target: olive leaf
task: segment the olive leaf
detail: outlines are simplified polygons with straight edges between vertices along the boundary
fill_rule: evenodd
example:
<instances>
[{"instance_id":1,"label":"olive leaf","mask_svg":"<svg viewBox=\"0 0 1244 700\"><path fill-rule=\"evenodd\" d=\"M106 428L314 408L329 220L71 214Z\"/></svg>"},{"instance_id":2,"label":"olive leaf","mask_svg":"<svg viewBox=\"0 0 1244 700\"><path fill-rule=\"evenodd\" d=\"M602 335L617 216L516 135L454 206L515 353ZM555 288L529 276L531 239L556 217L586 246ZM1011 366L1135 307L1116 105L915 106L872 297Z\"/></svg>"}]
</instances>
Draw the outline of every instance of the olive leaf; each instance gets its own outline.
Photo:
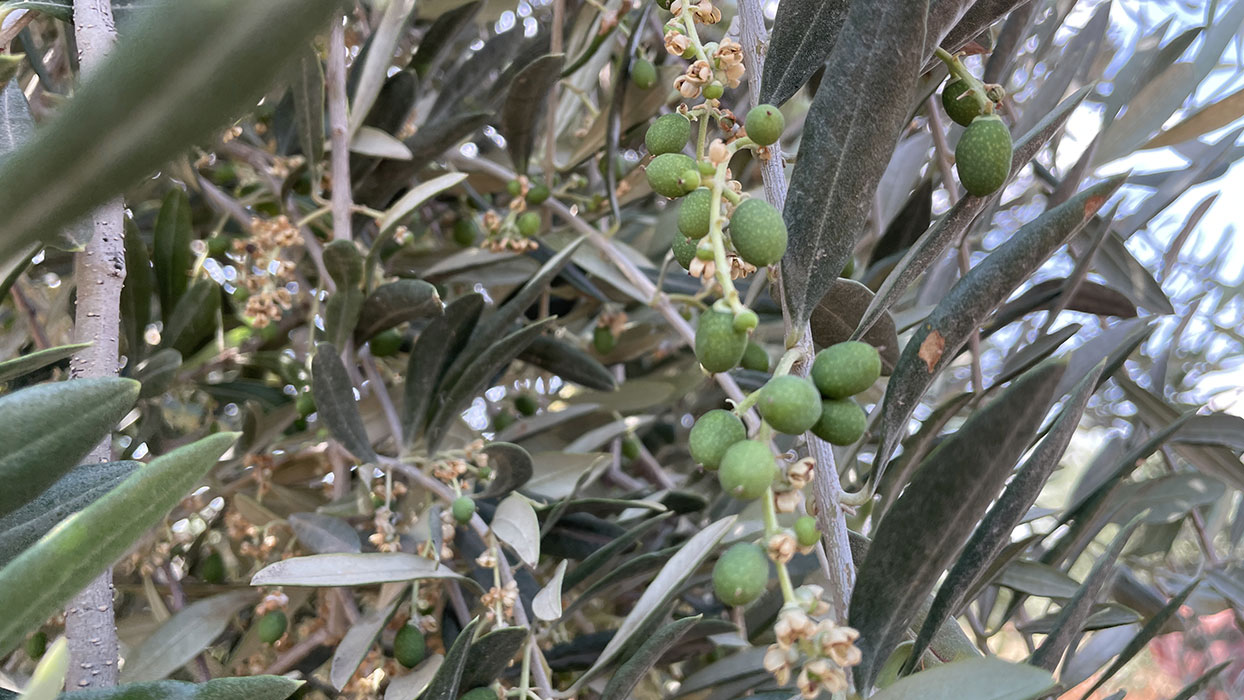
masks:
<instances>
[{"instance_id":1,"label":"olive leaf","mask_svg":"<svg viewBox=\"0 0 1244 700\"><path fill-rule=\"evenodd\" d=\"M644 640L642 644L617 670L610 678L601 694L601 700L625 700L630 697L633 690L659 660L668 651L684 637L690 629L703 619L703 614L679 619L662 626L653 634Z\"/></svg>"},{"instance_id":2,"label":"olive leaf","mask_svg":"<svg viewBox=\"0 0 1244 700\"><path fill-rule=\"evenodd\" d=\"M535 339L528 348L518 356L519 360L554 373L563 379L597 391L611 391L617 388L617 382L613 374L596 358L572 342L553 336L540 336Z\"/></svg>"},{"instance_id":3,"label":"olive leaf","mask_svg":"<svg viewBox=\"0 0 1244 700\"><path fill-rule=\"evenodd\" d=\"M469 657L469 652L481 619L477 617L465 626L454 640L424 693L420 696L422 700L457 700L460 694L462 676Z\"/></svg>"},{"instance_id":4,"label":"olive leaf","mask_svg":"<svg viewBox=\"0 0 1244 700\"><path fill-rule=\"evenodd\" d=\"M175 672L212 644L229 625L237 611L257 598L257 592L243 590L224 593L192 602L165 621L135 649L126 655L126 662L120 681L126 683L160 680Z\"/></svg>"},{"instance_id":5,"label":"olive leaf","mask_svg":"<svg viewBox=\"0 0 1244 700\"><path fill-rule=\"evenodd\" d=\"M849 624L860 631L861 663L855 667L856 686L869 688L926 596L1001 490L1014 465L1029 444L1053 397L1066 363L1048 361L1021 376L997 398L973 414L962 427L925 458L909 484L878 525L867 555L860 565L848 615Z\"/></svg>"},{"instance_id":6,"label":"olive leaf","mask_svg":"<svg viewBox=\"0 0 1244 700\"><path fill-rule=\"evenodd\" d=\"M141 534L163 517L186 496L236 439L237 433L218 433L157 458L82 511L72 516L0 570L0 589L6 592L0 600L0 655L6 655L20 644L26 633L40 624L127 551Z\"/></svg>"},{"instance_id":7,"label":"olive leaf","mask_svg":"<svg viewBox=\"0 0 1244 700\"><path fill-rule=\"evenodd\" d=\"M333 436L358 459L365 462L375 462L379 459L372 446L356 404L354 389L336 347L329 343L318 343L312 363L312 389L315 400L317 412L322 418Z\"/></svg>"},{"instance_id":8,"label":"olive leaf","mask_svg":"<svg viewBox=\"0 0 1244 700\"><path fill-rule=\"evenodd\" d=\"M1122 184L1127 176L1116 176L1090 187L1020 228L1012 237L961 278L911 336L888 383L881 414L881 439L876 462L884 463L903 434L909 418L931 381L961 351L969 336L1017 285L1019 281L1025 279L1086 223L1091 217Z\"/></svg>"},{"instance_id":9,"label":"olive leaf","mask_svg":"<svg viewBox=\"0 0 1244 700\"><path fill-rule=\"evenodd\" d=\"M488 459L487 464L493 473L493 477L479 497L483 498L507 496L512 492L520 488L530 480L534 473L532 456L525 449L512 443L500 442L491 442L482 450Z\"/></svg>"},{"instance_id":10,"label":"olive leaf","mask_svg":"<svg viewBox=\"0 0 1244 700\"><path fill-rule=\"evenodd\" d=\"M323 159L325 135L325 119L324 115L325 97L324 71L318 55L313 46L308 44L297 52L298 59L289 70L290 91L293 99L297 140L312 172Z\"/></svg>"},{"instance_id":11,"label":"olive leaf","mask_svg":"<svg viewBox=\"0 0 1244 700\"><path fill-rule=\"evenodd\" d=\"M550 54L538 58L521 69L510 84L500 114L499 131L506 141L515 172L525 174L528 169L528 163L547 102L548 93L556 84L560 77L565 58L564 54Z\"/></svg>"},{"instance_id":12,"label":"olive leaf","mask_svg":"<svg viewBox=\"0 0 1244 700\"><path fill-rule=\"evenodd\" d=\"M1014 529L1033 505L1068 447L1090 398L1096 389L1104 367L1104 361L1081 380L1075 388L1052 426L985 516L961 552L942 583L914 643L911 656L904 666L904 673L910 672L941 625L955 614L974 583L1011 541Z\"/></svg>"},{"instance_id":13,"label":"olive leaf","mask_svg":"<svg viewBox=\"0 0 1244 700\"><path fill-rule=\"evenodd\" d=\"M260 3L209 2L160 3L138 15L126 41L120 42L101 66L76 88L74 98L0 166L0 211L6 212L0 231L6 260L25 250L27 245L48 237L155 170L251 106L288 62L293 50L325 27L331 10L338 8L338 0L278 0Z\"/></svg>"},{"instance_id":14,"label":"olive leaf","mask_svg":"<svg viewBox=\"0 0 1244 700\"><path fill-rule=\"evenodd\" d=\"M91 343L80 343L53 347L24 354L19 357L0 362L0 383L6 382L64 360L85 348L90 347Z\"/></svg>"},{"instance_id":15,"label":"olive leaf","mask_svg":"<svg viewBox=\"0 0 1244 700\"><path fill-rule=\"evenodd\" d=\"M958 661L938 666L915 675L902 679L871 696L876 700L1014 700L1042 697L1044 693L1054 687L1055 683L1050 673L1028 665L1008 662L995 658L984 658Z\"/></svg>"},{"instance_id":16,"label":"olive leaf","mask_svg":"<svg viewBox=\"0 0 1244 700\"><path fill-rule=\"evenodd\" d=\"M824 297L811 312L810 323L815 348L824 348L850 339L875 295L861 283L847 279L836 279ZM889 375L899 357L899 343L895 323L888 313L884 313L860 339L876 348L882 360L882 375Z\"/></svg>"},{"instance_id":17,"label":"olive leaf","mask_svg":"<svg viewBox=\"0 0 1244 700\"><path fill-rule=\"evenodd\" d=\"M494 535L501 541L510 546L523 562L533 568L538 563L540 551L540 528L538 518L529 500L513 492L498 505L489 526Z\"/></svg>"},{"instance_id":18,"label":"olive leaf","mask_svg":"<svg viewBox=\"0 0 1244 700\"><path fill-rule=\"evenodd\" d=\"M766 54L758 102L780 105L789 100L828 59L845 22L850 4L849 0L783 0L777 7L772 32Z\"/></svg>"},{"instance_id":19,"label":"olive leaf","mask_svg":"<svg viewBox=\"0 0 1244 700\"><path fill-rule=\"evenodd\" d=\"M875 297L860 321L852 339L859 339L894 304L914 281L935 262L940 259L953 241L957 239L988 206L996 195L982 198L966 194L942 218L909 249L876 291ZM1065 100L1030 131L1016 141L1012 163L1012 179L1062 127L1075 109L1089 93L1087 86Z\"/></svg>"},{"instance_id":20,"label":"olive leaf","mask_svg":"<svg viewBox=\"0 0 1244 700\"><path fill-rule=\"evenodd\" d=\"M353 329L356 342L365 341L402 323L439 315L444 312L444 307L434 286L421 280L401 279L377 287L360 305L357 323Z\"/></svg>"},{"instance_id":21,"label":"olive leaf","mask_svg":"<svg viewBox=\"0 0 1244 700\"><path fill-rule=\"evenodd\" d=\"M866 219L874 193L907 119L907 107L922 65L929 0L913 0L901 2L853 2L828 60L835 70L827 71L810 107L783 214L791 239L781 267L786 301L795 328L802 327L846 263ZM885 91L860 90L860 85L887 84Z\"/></svg>"},{"instance_id":22,"label":"olive leaf","mask_svg":"<svg viewBox=\"0 0 1244 700\"><path fill-rule=\"evenodd\" d=\"M309 555L278 561L263 568L252 577L251 586L282 586L335 587L409 581L425 579L451 579L474 586L473 580L458 574L442 564L413 554L398 552L370 552L366 553L336 553Z\"/></svg>"},{"instance_id":23,"label":"olive leaf","mask_svg":"<svg viewBox=\"0 0 1244 700\"><path fill-rule=\"evenodd\" d=\"M485 686L501 677L527 641L530 631L523 627L501 627L479 637L470 647L470 652L462 672L460 688L470 689Z\"/></svg>"},{"instance_id":24,"label":"olive leaf","mask_svg":"<svg viewBox=\"0 0 1244 700\"><path fill-rule=\"evenodd\" d=\"M407 446L413 445L423 434L435 393L450 362L460 356L474 329L484 306L483 296L477 293L461 296L445 307L443 314L433 319L422 331L409 356L406 372L401 419Z\"/></svg>"},{"instance_id":25,"label":"olive leaf","mask_svg":"<svg viewBox=\"0 0 1244 700\"><path fill-rule=\"evenodd\" d=\"M194 262L190 244L193 234L189 199L185 191L179 188L172 188L165 197L156 219L153 240L152 259L161 309L166 326L172 323L177 303L186 291L190 281L191 268Z\"/></svg>"},{"instance_id":26,"label":"olive leaf","mask_svg":"<svg viewBox=\"0 0 1244 700\"><path fill-rule=\"evenodd\" d=\"M340 691L348 682L371 649L379 635L404 599L404 595L410 586L406 581L385 583L375 606L362 615L352 624L338 644L333 656L330 667L330 681L334 687Z\"/></svg>"},{"instance_id":27,"label":"olive leaf","mask_svg":"<svg viewBox=\"0 0 1244 700\"><path fill-rule=\"evenodd\" d=\"M141 385L132 380L115 378L89 378L34 386L0 397L0 482L5 486L0 492L0 518L11 513L44 492L80 462L90 450L110 435L113 428L135 403Z\"/></svg>"}]
</instances>

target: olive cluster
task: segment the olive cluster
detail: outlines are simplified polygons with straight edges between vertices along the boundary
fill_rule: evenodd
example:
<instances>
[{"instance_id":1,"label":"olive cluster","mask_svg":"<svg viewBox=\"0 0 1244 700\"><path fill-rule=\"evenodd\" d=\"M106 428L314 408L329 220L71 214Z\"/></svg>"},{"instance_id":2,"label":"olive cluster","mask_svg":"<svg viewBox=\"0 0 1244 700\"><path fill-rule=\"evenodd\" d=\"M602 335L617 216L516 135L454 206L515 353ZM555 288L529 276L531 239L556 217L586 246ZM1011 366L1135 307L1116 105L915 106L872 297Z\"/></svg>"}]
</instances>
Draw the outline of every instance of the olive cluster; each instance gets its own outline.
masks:
<instances>
[{"instance_id":1,"label":"olive cluster","mask_svg":"<svg viewBox=\"0 0 1244 700\"><path fill-rule=\"evenodd\" d=\"M961 184L968 193L977 196L986 196L1002 188L1010 175L1013 153L1013 143L1008 127L993 111L1004 95L1001 86L983 84L969 73L956 57L942 56L951 69L951 77L944 87L941 96L942 105L953 121L966 128L955 149L956 166Z\"/></svg>"},{"instance_id":2,"label":"olive cluster","mask_svg":"<svg viewBox=\"0 0 1244 700\"><path fill-rule=\"evenodd\" d=\"M810 431L833 444L846 445L859 440L866 427L866 416L852 397L868 389L880 377L881 363L877 350L864 342L847 341L822 350L814 358L809 379L782 373L774 377L739 407L754 404L764 421L756 435L749 439L745 425L736 413L718 408L702 415L690 430L689 449L693 458L707 469L717 471L722 490L739 499L774 498L770 492L777 487L787 493L803 487L807 474L796 474L793 467L784 474L766 438L770 431L793 435ZM770 557L759 545L739 543L722 555L714 571L714 587L719 599L728 605L746 605L762 593L767 585ZM817 542L820 535L811 516L799 517L790 535L799 548L809 548Z\"/></svg>"}]
</instances>

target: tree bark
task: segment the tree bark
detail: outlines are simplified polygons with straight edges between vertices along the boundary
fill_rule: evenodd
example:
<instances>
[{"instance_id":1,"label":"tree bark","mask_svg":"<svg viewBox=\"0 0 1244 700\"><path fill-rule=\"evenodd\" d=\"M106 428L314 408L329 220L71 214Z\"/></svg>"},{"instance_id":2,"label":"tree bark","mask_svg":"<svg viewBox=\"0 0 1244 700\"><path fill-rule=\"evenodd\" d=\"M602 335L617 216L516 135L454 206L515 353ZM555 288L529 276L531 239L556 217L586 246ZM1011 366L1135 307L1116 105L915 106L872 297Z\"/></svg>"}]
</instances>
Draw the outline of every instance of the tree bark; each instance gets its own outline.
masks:
<instances>
[{"instance_id":1,"label":"tree bark","mask_svg":"<svg viewBox=\"0 0 1244 700\"><path fill-rule=\"evenodd\" d=\"M118 340L120 328L120 295L125 276L123 202L118 198L103 205L92 214L93 234L84 251L77 255L75 263L77 298L75 321L75 340L94 343L71 358L71 378L113 376L118 373ZM66 680L67 690L115 685L118 677L118 644L113 603L112 575L110 568L70 602L66 609L65 628L71 659ZM97 67L115 42L115 26L110 3L106 0L74 0L75 36L83 73L89 73ZM111 459L111 439L107 438L89 454L88 460L103 462Z\"/></svg>"},{"instance_id":2,"label":"tree bark","mask_svg":"<svg viewBox=\"0 0 1244 700\"><path fill-rule=\"evenodd\" d=\"M351 220L353 206L349 162L349 132L348 99L346 85L346 52L344 26L340 16L335 16L329 39L329 49L325 74L329 117L331 151L330 156L332 190L331 197L334 239L352 239Z\"/></svg>"}]
</instances>

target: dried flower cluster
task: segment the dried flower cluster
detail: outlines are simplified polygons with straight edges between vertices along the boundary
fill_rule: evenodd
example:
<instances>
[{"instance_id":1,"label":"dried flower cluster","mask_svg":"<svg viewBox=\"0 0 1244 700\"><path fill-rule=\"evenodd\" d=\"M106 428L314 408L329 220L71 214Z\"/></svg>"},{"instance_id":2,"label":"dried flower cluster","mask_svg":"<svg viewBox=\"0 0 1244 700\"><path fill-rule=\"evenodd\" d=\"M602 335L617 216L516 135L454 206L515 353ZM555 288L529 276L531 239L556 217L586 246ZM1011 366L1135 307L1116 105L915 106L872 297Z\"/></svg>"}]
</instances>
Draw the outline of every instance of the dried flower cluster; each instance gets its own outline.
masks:
<instances>
[{"instance_id":1,"label":"dried flower cluster","mask_svg":"<svg viewBox=\"0 0 1244 700\"><path fill-rule=\"evenodd\" d=\"M786 685L797 668L796 685L802 697L810 699L818 696L822 691L843 692L849 688L848 669L861 661L861 652L854 644L859 635L854 628L839 625L831 619L814 620L803 608L789 604L781 612L775 627L776 643L768 647L763 662L765 669L772 673L779 684ZM809 591L815 598L819 601L819 591Z\"/></svg>"},{"instance_id":2,"label":"dried flower cluster","mask_svg":"<svg viewBox=\"0 0 1244 700\"><path fill-rule=\"evenodd\" d=\"M269 219L253 218L250 237L235 239L233 255L243 264L243 281L249 293L244 313L256 328L262 328L280 319L284 310L292 307L293 297L286 285L293 280L296 265L292 260L281 258L283 249L303 244L303 240L298 230L285 215Z\"/></svg>"}]
</instances>

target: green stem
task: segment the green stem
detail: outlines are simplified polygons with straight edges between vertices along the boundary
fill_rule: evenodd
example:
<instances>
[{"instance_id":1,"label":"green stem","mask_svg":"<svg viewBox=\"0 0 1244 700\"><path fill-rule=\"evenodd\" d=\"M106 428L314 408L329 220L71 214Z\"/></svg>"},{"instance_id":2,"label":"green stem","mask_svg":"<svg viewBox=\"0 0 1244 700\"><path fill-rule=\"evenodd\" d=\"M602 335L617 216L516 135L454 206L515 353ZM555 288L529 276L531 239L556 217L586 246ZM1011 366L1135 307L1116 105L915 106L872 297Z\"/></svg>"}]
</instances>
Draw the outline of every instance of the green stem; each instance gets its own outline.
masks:
<instances>
[{"instance_id":1,"label":"green stem","mask_svg":"<svg viewBox=\"0 0 1244 700\"><path fill-rule=\"evenodd\" d=\"M705 52L697 32L692 12L685 8L679 17L682 21L688 37L691 39L697 59L707 60L707 56Z\"/></svg>"},{"instance_id":2,"label":"green stem","mask_svg":"<svg viewBox=\"0 0 1244 700\"><path fill-rule=\"evenodd\" d=\"M778 523L773 490L769 487L763 497L763 510L766 538L771 537L781 529ZM784 563L775 562L779 583L785 603L796 603L795 595L789 573Z\"/></svg>"},{"instance_id":3,"label":"green stem","mask_svg":"<svg viewBox=\"0 0 1244 700\"><path fill-rule=\"evenodd\" d=\"M718 165L712 182L710 206L710 226L709 237L713 248L716 278L722 288L723 298L734 312L738 313L745 308L730 276L730 270L724 243L723 218L720 210L723 195L726 171L728 167L729 158Z\"/></svg>"},{"instance_id":4,"label":"green stem","mask_svg":"<svg viewBox=\"0 0 1244 700\"><path fill-rule=\"evenodd\" d=\"M803 351L798 347L793 347L785 352L774 371L773 376L779 376L789 374L794 366L803 356Z\"/></svg>"},{"instance_id":5,"label":"green stem","mask_svg":"<svg viewBox=\"0 0 1244 700\"><path fill-rule=\"evenodd\" d=\"M982 114L992 114L994 109L993 103L986 97L984 84L971 73L956 56L952 55L940 47L935 47L935 55L946 64L952 76L968 83L971 94L980 106Z\"/></svg>"},{"instance_id":6,"label":"green stem","mask_svg":"<svg viewBox=\"0 0 1244 700\"><path fill-rule=\"evenodd\" d=\"M698 117L699 127L696 155L697 161L703 161L705 156L705 151L707 140L709 118L707 114L703 114Z\"/></svg>"},{"instance_id":7,"label":"green stem","mask_svg":"<svg viewBox=\"0 0 1244 700\"><path fill-rule=\"evenodd\" d=\"M747 395L741 402L737 404L733 412L740 417L747 413L759 398L760 390L756 390Z\"/></svg>"}]
</instances>

